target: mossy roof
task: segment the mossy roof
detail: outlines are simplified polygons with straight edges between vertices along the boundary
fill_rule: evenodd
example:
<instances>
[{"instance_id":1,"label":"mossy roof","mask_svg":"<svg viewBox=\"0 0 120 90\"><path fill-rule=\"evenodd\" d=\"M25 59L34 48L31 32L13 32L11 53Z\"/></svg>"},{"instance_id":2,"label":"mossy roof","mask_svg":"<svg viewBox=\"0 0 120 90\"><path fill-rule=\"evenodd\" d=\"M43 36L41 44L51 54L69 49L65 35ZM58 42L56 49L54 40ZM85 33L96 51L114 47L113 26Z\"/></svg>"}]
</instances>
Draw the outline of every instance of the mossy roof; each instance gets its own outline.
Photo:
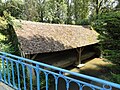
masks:
<instances>
[{"instance_id":1,"label":"mossy roof","mask_svg":"<svg viewBox=\"0 0 120 90\"><path fill-rule=\"evenodd\" d=\"M39 22L25 21L20 21L21 25L20 27L15 27L15 31L18 38L18 40L20 44L21 50L26 54L44 53L49 52L61 51L63 50L70 49L74 48L81 47L93 44L98 43L97 36L98 38L98 33L96 31L92 30L91 31L88 27L76 25L72 25L56 24L43 23Z\"/></svg>"}]
</instances>

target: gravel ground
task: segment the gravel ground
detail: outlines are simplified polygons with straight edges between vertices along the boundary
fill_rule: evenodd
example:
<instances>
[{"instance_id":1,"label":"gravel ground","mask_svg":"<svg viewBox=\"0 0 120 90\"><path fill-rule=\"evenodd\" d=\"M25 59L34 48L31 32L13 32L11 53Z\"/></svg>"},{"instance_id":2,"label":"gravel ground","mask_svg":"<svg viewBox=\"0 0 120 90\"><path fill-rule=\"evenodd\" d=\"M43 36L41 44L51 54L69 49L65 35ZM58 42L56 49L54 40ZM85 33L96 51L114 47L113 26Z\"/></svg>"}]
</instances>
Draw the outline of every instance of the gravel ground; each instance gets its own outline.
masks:
<instances>
[{"instance_id":1,"label":"gravel ground","mask_svg":"<svg viewBox=\"0 0 120 90\"><path fill-rule=\"evenodd\" d=\"M5 84L1 82L0 83L0 90L16 90L12 88Z\"/></svg>"}]
</instances>

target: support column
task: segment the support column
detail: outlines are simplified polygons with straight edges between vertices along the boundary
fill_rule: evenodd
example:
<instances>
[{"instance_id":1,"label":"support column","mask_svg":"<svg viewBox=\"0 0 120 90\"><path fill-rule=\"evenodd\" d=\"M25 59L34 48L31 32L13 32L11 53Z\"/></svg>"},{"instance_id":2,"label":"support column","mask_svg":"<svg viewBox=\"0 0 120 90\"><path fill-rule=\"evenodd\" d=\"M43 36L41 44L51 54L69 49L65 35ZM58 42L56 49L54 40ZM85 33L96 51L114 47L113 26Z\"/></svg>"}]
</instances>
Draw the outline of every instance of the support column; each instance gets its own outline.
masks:
<instances>
[{"instance_id":1,"label":"support column","mask_svg":"<svg viewBox=\"0 0 120 90\"><path fill-rule=\"evenodd\" d=\"M81 60L82 52L84 48L85 47L81 47L76 49L78 56L77 55L77 60L78 62L77 67L82 67L86 64L82 64Z\"/></svg>"},{"instance_id":2,"label":"support column","mask_svg":"<svg viewBox=\"0 0 120 90\"><path fill-rule=\"evenodd\" d=\"M34 54L36 55L32 55L34 56L29 59L34 60L37 56L39 54Z\"/></svg>"}]
</instances>

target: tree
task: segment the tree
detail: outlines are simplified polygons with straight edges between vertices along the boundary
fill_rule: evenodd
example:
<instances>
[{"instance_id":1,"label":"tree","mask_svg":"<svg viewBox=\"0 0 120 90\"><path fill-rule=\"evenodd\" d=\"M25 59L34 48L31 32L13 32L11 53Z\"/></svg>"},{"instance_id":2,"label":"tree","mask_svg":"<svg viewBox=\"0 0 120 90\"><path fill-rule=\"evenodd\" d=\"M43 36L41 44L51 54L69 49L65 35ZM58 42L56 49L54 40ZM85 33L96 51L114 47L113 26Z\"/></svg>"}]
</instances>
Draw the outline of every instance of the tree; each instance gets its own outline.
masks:
<instances>
[{"instance_id":1,"label":"tree","mask_svg":"<svg viewBox=\"0 0 120 90\"><path fill-rule=\"evenodd\" d=\"M116 9L119 10L120 10L120 0L118 0L117 3Z\"/></svg>"},{"instance_id":2,"label":"tree","mask_svg":"<svg viewBox=\"0 0 120 90\"><path fill-rule=\"evenodd\" d=\"M54 22L57 23L65 23L65 22L67 18L67 6L65 0L55 0L55 7L56 5L55 9L56 11L54 15Z\"/></svg>"},{"instance_id":3,"label":"tree","mask_svg":"<svg viewBox=\"0 0 120 90\"><path fill-rule=\"evenodd\" d=\"M65 23L65 22L67 18L67 6L65 0L48 0L47 2L46 0L45 7L45 20L51 23L51 22L54 23Z\"/></svg>"},{"instance_id":4,"label":"tree","mask_svg":"<svg viewBox=\"0 0 120 90\"><path fill-rule=\"evenodd\" d=\"M76 24L80 24L88 22L90 12L92 17L93 16L104 12L108 12L112 8L113 2L110 1L112 0L7 0L3 2L0 0L0 13L1 17L3 15L3 11L5 10L11 14L13 16L19 19L35 21L43 22L56 23Z\"/></svg>"},{"instance_id":5,"label":"tree","mask_svg":"<svg viewBox=\"0 0 120 90\"><path fill-rule=\"evenodd\" d=\"M46 22L52 23L54 18L55 8L55 4L54 0L49 0L45 2L45 13L44 17Z\"/></svg>"},{"instance_id":6,"label":"tree","mask_svg":"<svg viewBox=\"0 0 120 90\"><path fill-rule=\"evenodd\" d=\"M39 0L24 0L24 4L23 9L24 7L23 12L23 19L27 20L36 21L37 21L38 17L37 6L38 3L36 2Z\"/></svg>"},{"instance_id":7,"label":"tree","mask_svg":"<svg viewBox=\"0 0 120 90\"><path fill-rule=\"evenodd\" d=\"M112 10L113 10L113 5L115 2L115 0L114 1L112 0L91 0L91 7L92 13L93 15L97 15L103 13L108 12Z\"/></svg>"},{"instance_id":8,"label":"tree","mask_svg":"<svg viewBox=\"0 0 120 90\"><path fill-rule=\"evenodd\" d=\"M19 52L17 38L13 28L14 22L13 23L14 17L13 18L10 14L5 11L4 10L2 18L0 15L0 50L6 52L18 55L21 54Z\"/></svg>"},{"instance_id":9,"label":"tree","mask_svg":"<svg viewBox=\"0 0 120 90\"><path fill-rule=\"evenodd\" d=\"M87 18L87 17L89 13L89 0L75 0L73 1L74 3L74 14L75 24L80 24L80 21L86 18Z\"/></svg>"},{"instance_id":10,"label":"tree","mask_svg":"<svg viewBox=\"0 0 120 90\"><path fill-rule=\"evenodd\" d=\"M115 11L117 12L112 12L104 14L98 16L97 19L93 24L94 29L100 33L100 38L99 36L101 48L103 53L103 56L108 60L118 65L120 65L120 59L119 61L120 57L120 37L119 39L120 33L120 11Z\"/></svg>"},{"instance_id":11,"label":"tree","mask_svg":"<svg viewBox=\"0 0 120 90\"><path fill-rule=\"evenodd\" d=\"M3 16L3 11L7 11L9 13L14 17L19 18L21 18L23 11L23 7L24 3L20 0L7 0L6 2L2 2L2 0L0 2L1 2L0 5L0 16Z\"/></svg>"}]
</instances>

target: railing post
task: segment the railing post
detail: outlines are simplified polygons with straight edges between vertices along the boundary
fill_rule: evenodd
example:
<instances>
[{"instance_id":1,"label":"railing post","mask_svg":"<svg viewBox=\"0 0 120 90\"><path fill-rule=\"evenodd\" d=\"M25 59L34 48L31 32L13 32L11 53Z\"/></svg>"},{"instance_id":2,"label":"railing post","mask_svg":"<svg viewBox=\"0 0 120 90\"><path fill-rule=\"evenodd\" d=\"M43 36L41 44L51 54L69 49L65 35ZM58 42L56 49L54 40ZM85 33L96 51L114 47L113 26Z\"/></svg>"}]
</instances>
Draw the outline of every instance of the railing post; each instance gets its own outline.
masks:
<instances>
[{"instance_id":1,"label":"railing post","mask_svg":"<svg viewBox=\"0 0 120 90\"><path fill-rule=\"evenodd\" d=\"M0 69L0 81L2 81L2 77L1 66Z\"/></svg>"},{"instance_id":2,"label":"railing post","mask_svg":"<svg viewBox=\"0 0 120 90\"><path fill-rule=\"evenodd\" d=\"M30 90L32 90L32 69L29 65L28 67L30 76Z\"/></svg>"},{"instance_id":3,"label":"railing post","mask_svg":"<svg viewBox=\"0 0 120 90\"><path fill-rule=\"evenodd\" d=\"M67 90L69 90L69 83L70 82L66 81L66 86Z\"/></svg>"},{"instance_id":4,"label":"railing post","mask_svg":"<svg viewBox=\"0 0 120 90\"><path fill-rule=\"evenodd\" d=\"M10 75L9 68L8 59L6 59L7 68L8 76L8 83L11 87L10 77Z\"/></svg>"},{"instance_id":5,"label":"railing post","mask_svg":"<svg viewBox=\"0 0 120 90\"><path fill-rule=\"evenodd\" d=\"M40 90L40 76L39 69L39 65L36 65L36 69L37 79L36 77L37 81L37 90Z\"/></svg>"},{"instance_id":6,"label":"railing post","mask_svg":"<svg viewBox=\"0 0 120 90\"><path fill-rule=\"evenodd\" d=\"M22 69L23 73L24 85L24 90L26 90L26 81L25 77L26 79L25 71L25 67L22 63Z\"/></svg>"},{"instance_id":7,"label":"railing post","mask_svg":"<svg viewBox=\"0 0 120 90\"><path fill-rule=\"evenodd\" d=\"M4 74L4 82L7 83L6 78L6 74L5 65L5 61L3 57L5 57L5 54L2 58L2 66Z\"/></svg>"},{"instance_id":8,"label":"railing post","mask_svg":"<svg viewBox=\"0 0 120 90\"><path fill-rule=\"evenodd\" d=\"M21 90L20 83L20 78L19 69L19 65L16 61L17 70L18 82L18 89Z\"/></svg>"},{"instance_id":9,"label":"railing post","mask_svg":"<svg viewBox=\"0 0 120 90\"><path fill-rule=\"evenodd\" d=\"M0 70L0 81L2 81L1 69Z\"/></svg>"},{"instance_id":10,"label":"railing post","mask_svg":"<svg viewBox=\"0 0 120 90\"><path fill-rule=\"evenodd\" d=\"M79 89L80 90L82 90L82 85L78 83Z\"/></svg>"},{"instance_id":11,"label":"railing post","mask_svg":"<svg viewBox=\"0 0 120 90\"><path fill-rule=\"evenodd\" d=\"M55 87L56 89L54 90L58 90L58 77L55 76Z\"/></svg>"},{"instance_id":12,"label":"railing post","mask_svg":"<svg viewBox=\"0 0 120 90\"><path fill-rule=\"evenodd\" d=\"M2 66L1 64L0 71L0 81L3 81L2 76ZM0 58L0 63L2 63L1 56Z\"/></svg>"},{"instance_id":13,"label":"railing post","mask_svg":"<svg viewBox=\"0 0 120 90\"><path fill-rule=\"evenodd\" d=\"M15 82L14 71L13 61L9 61L11 62L12 70L12 79L13 83L12 83L14 88L16 88Z\"/></svg>"},{"instance_id":14,"label":"railing post","mask_svg":"<svg viewBox=\"0 0 120 90\"><path fill-rule=\"evenodd\" d=\"M46 90L48 90L48 73L45 72L46 84Z\"/></svg>"}]
</instances>

